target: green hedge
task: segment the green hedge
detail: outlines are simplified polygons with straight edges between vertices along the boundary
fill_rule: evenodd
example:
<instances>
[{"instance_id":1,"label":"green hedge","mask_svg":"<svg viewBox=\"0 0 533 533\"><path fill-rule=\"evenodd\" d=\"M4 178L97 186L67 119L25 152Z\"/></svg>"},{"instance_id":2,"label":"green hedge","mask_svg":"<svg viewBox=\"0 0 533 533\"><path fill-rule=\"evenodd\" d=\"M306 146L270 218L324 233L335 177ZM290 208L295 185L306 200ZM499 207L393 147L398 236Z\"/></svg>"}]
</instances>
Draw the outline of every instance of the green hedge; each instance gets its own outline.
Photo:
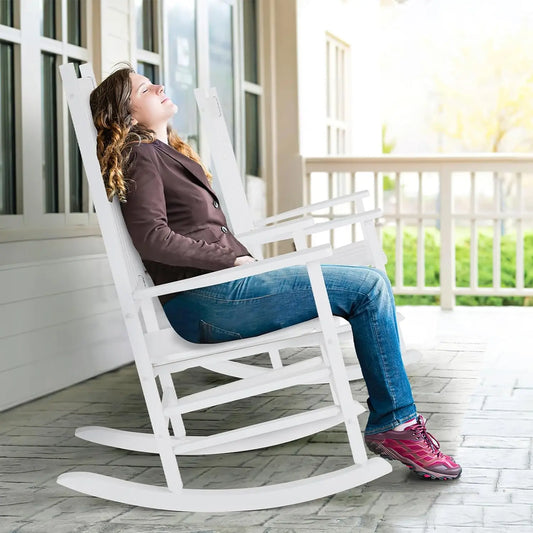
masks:
<instances>
[{"instance_id":1,"label":"green hedge","mask_svg":"<svg viewBox=\"0 0 533 533\"><path fill-rule=\"evenodd\" d=\"M440 286L440 231L429 227L425 232L425 286ZM493 240L492 231L485 228L478 233L478 286L483 287L491 287L493 280L492 257L492 246ZM501 237L501 287L515 287L516 265L516 233L509 233ZM468 287L470 275L470 233L464 230L463 236L459 230L455 247L456 259L456 282L458 287ZM414 228L406 228L403 233L404 279L404 286L416 286L417 234ZM533 305L532 299L521 297L503 297L457 296L456 304L469 306L484 305L498 306L507 305ZM383 233L383 247L388 259L386 269L392 283L395 284L395 251L396 233L394 228L386 228ZM533 287L533 231L524 235L525 287ZM397 305L440 305L440 296L412 296L398 295L395 297Z\"/></svg>"}]
</instances>

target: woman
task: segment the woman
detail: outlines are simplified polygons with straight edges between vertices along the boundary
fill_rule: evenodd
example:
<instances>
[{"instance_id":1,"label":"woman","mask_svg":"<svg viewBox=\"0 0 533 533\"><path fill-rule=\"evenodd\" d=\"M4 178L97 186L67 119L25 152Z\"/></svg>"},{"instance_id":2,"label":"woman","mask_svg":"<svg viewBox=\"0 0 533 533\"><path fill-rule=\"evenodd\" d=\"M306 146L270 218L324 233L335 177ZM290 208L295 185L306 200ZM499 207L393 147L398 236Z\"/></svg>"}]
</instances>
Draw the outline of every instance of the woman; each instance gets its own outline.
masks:
<instances>
[{"instance_id":1,"label":"woman","mask_svg":"<svg viewBox=\"0 0 533 533\"><path fill-rule=\"evenodd\" d=\"M164 93L164 87L154 84L128 67L117 70L92 92L90 102L97 133L97 150L109 199L116 195L120 200L125 221L133 242L155 284L161 284L254 261L246 249L229 231L217 198L210 186L210 175L195 153L167 124L178 108ZM426 430L424 417L417 415L410 386L401 358L393 297L387 277L379 271L364 267L325 265L323 273L333 313L350 321L357 354L368 390L369 419L365 431L365 442L371 450L387 458L399 460L424 478L453 479L461 475L461 467L439 450L439 444ZM306 270L302 267L291 267L214 286L161 297L164 310L173 328L183 337L192 342L218 342L254 336L314 318L317 314Z\"/></svg>"}]
</instances>

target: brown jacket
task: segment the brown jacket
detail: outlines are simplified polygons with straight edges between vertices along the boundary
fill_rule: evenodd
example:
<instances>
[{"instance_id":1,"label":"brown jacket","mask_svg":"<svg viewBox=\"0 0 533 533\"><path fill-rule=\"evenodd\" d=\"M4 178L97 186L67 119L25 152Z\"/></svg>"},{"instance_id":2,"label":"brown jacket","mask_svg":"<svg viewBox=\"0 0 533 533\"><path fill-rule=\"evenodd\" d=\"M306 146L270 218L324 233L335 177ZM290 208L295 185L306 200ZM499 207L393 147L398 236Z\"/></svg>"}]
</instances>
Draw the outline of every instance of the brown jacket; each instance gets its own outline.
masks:
<instances>
[{"instance_id":1,"label":"brown jacket","mask_svg":"<svg viewBox=\"0 0 533 533\"><path fill-rule=\"evenodd\" d=\"M183 279L233 266L237 256L249 255L248 251L228 230L225 216L201 166L165 143L157 140L152 143L143 143L133 148L132 157L126 176L130 181L127 202L121 204L126 226L149 274L156 285ZM172 298L171 294L160 297L162 304Z\"/></svg>"}]
</instances>

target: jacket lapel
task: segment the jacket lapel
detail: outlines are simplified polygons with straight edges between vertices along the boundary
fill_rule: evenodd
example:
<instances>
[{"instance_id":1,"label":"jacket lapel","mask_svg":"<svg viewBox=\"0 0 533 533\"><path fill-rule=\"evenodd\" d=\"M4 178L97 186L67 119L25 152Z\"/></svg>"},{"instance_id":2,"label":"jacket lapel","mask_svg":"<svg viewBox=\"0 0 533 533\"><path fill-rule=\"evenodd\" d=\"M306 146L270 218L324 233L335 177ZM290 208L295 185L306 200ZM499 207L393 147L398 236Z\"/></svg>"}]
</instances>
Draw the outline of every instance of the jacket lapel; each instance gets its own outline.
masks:
<instances>
[{"instance_id":1,"label":"jacket lapel","mask_svg":"<svg viewBox=\"0 0 533 533\"><path fill-rule=\"evenodd\" d=\"M199 165L173 148L163 143L158 143L154 145L162 152L176 161L181 165L205 188L209 191L212 196L216 198L216 195L209 183L205 174Z\"/></svg>"}]
</instances>

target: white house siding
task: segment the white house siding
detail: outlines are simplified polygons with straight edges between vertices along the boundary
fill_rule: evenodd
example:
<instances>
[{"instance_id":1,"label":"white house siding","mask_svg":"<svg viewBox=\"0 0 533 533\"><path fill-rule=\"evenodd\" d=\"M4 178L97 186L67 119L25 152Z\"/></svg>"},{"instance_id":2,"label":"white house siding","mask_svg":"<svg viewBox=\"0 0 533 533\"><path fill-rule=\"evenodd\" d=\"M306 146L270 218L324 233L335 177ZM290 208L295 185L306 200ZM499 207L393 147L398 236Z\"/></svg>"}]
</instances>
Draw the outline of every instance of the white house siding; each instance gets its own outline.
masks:
<instances>
[{"instance_id":1,"label":"white house siding","mask_svg":"<svg viewBox=\"0 0 533 533\"><path fill-rule=\"evenodd\" d=\"M127 339L108 265L99 237L76 238L2 243L0 247L1 260L0 273L0 392L0 411L122 365L133 360Z\"/></svg>"},{"instance_id":2,"label":"white house siding","mask_svg":"<svg viewBox=\"0 0 533 533\"><path fill-rule=\"evenodd\" d=\"M97 228L84 226L33 227L31 223L15 230L4 228L0 219L0 411L84 380L133 361L102 241ZM93 4L93 34L89 40L93 42L92 56L98 78L106 75L118 61L131 60L131 25L129 0L102 0Z\"/></svg>"}]
</instances>

